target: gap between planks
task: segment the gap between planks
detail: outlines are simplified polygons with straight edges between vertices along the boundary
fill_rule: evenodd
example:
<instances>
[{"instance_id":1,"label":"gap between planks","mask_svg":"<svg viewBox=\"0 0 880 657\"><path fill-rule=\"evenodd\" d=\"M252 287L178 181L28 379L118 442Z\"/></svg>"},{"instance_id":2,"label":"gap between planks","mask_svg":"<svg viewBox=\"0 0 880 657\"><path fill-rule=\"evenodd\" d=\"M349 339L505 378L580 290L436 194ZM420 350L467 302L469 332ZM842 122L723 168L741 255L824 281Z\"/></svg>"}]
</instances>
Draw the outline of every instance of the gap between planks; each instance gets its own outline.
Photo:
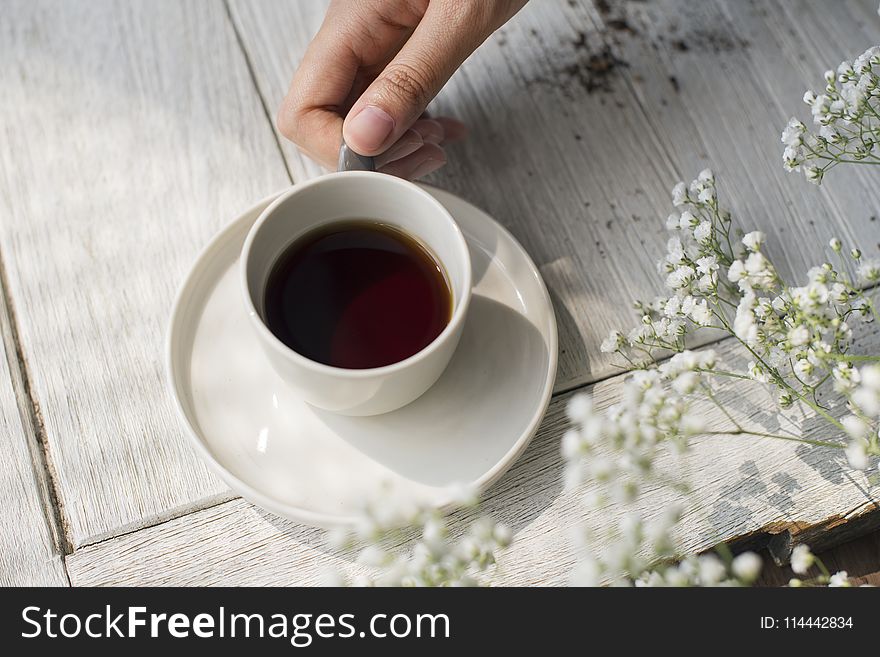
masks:
<instances>
[{"instance_id":1,"label":"gap between planks","mask_svg":"<svg viewBox=\"0 0 880 657\"><path fill-rule=\"evenodd\" d=\"M14 303L9 292L5 262L0 252L0 293L2 297L2 307L0 311L0 323L13 387L20 417L27 439L34 479L42 504L45 521L49 529L55 549L64 557L74 552L73 545L54 466L48 447L39 401L33 391L27 358L20 339ZM245 62L253 88L259 99L268 125L289 180L293 184L293 176L283 152L267 103L260 90L249 54L245 48L239 29L232 15L228 0L222 0L227 20L235 36L237 46ZM154 522L96 537L93 541L81 544L80 548L115 538L144 529L158 526L166 522L237 499L236 494L204 498L193 505L164 514ZM65 577L69 579L65 564Z\"/></svg>"},{"instance_id":2,"label":"gap between planks","mask_svg":"<svg viewBox=\"0 0 880 657\"><path fill-rule=\"evenodd\" d=\"M49 453L45 432L38 401L33 394L26 358L19 336L14 304L8 289L5 261L0 251L0 294L2 298L0 305L0 326L13 390L30 458L34 481L41 502L44 518L56 550L63 557L73 552L72 545L51 457ZM70 583L65 563L64 575Z\"/></svg>"},{"instance_id":3,"label":"gap between planks","mask_svg":"<svg viewBox=\"0 0 880 657\"><path fill-rule=\"evenodd\" d=\"M260 89L251 57L246 48L239 28L232 13L228 0L222 0L227 19L235 36L236 43L242 55L247 68L251 83L262 107L270 131L273 136L279 157L283 163L288 177L291 184L295 184L294 177L283 151L279 133L275 128L275 123L267 101Z\"/></svg>"}]
</instances>

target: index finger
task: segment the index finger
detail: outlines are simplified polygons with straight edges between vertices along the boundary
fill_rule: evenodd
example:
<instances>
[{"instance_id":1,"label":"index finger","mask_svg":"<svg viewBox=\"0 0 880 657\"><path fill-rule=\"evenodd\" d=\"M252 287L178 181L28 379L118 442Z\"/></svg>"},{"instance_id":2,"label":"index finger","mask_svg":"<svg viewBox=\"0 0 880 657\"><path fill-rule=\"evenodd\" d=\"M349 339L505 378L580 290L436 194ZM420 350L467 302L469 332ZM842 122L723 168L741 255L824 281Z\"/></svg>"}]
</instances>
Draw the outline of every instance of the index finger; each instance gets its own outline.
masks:
<instances>
[{"instance_id":1,"label":"index finger","mask_svg":"<svg viewBox=\"0 0 880 657\"><path fill-rule=\"evenodd\" d=\"M299 147L304 153L328 168L334 168L341 141L344 105L354 83L359 67L359 60L355 53L331 34L332 30L325 21L306 51L279 110L276 122L280 132Z\"/></svg>"}]
</instances>

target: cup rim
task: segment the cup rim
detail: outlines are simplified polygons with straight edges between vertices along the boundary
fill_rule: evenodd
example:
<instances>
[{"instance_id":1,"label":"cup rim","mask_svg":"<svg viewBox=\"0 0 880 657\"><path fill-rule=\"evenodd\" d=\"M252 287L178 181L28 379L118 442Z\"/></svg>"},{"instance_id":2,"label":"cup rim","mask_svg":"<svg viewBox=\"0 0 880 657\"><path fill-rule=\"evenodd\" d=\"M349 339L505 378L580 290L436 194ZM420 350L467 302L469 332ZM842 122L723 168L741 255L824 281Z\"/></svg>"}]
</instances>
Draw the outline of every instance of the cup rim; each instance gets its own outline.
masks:
<instances>
[{"instance_id":1,"label":"cup rim","mask_svg":"<svg viewBox=\"0 0 880 657\"><path fill-rule=\"evenodd\" d=\"M352 378L366 378L391 374L417 364L427 358L455 334L464 321L472 295L472 265L467 242L458 224L446 208L435 198L416 184L387 174L365 171L346 171L326 174L301 183L295 183L266 207L248 231L241 252L239 267L240 282L248 314L259 335L279 356L293 360L296 364L317 373ZM306 188L318 185L330 179L343 177L354 178L373 178L376 183L397 185L409 193L417 193L442 215L452 229L452 234L464 258L464 292L449 321L439 335L419 351L405 359L381 367L355 369L332 366L311 359L299 353L282 342L267 326L260 315L251 296L247 278L248 262L253 244L260 229L276 209L291 196Z\"/></svg>"}]
</instances>

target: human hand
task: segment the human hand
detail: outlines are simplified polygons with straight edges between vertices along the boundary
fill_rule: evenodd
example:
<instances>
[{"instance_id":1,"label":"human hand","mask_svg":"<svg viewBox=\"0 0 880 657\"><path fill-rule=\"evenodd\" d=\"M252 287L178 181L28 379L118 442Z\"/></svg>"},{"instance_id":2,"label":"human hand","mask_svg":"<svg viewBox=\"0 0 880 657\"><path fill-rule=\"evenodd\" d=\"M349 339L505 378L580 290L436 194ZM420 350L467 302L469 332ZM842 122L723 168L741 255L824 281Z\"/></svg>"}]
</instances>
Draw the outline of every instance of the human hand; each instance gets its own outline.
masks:
<instances>
[{"instance_id":1,"label":"human hand","mask_svg":"<svg viewBox=\"0 0 880 657\"><path fill-rule=\"evenodd\" d=\"M334 169L342 138L357 153L376 157L377 170L413 180L440 168L446 161L444 143L463 137L467 129L461 122L449 117L426 117L425 108L464 60L494 31L515 14L528 0L332 0L320 29L307 50L276 118L279 130L305 153L326 167Z\"/></svg>"}]
</instances>

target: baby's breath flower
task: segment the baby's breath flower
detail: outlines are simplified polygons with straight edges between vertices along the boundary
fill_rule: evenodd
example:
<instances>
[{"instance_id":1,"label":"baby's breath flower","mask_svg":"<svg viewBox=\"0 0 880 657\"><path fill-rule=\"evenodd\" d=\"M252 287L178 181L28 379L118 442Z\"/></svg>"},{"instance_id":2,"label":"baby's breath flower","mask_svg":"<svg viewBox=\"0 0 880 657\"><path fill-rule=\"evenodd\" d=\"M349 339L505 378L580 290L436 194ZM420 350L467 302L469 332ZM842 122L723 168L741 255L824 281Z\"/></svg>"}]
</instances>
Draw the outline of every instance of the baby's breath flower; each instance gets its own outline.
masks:
<instances>
[{"instance_id":1,"label":"baby's breath flower","mask_svg":"<svg viewBox=\"0 0 880 657\"><path fill-rule=\"evenodd\" d=\"M626 342L626 340L620 332L615 330L600 344L600 351L604 353L613 353L619 350Z\"/></svg>"},{"instance_id":2,"label":"baby's breath flower","mask_svg":"<svg viewBox=\"0 0 880 657\"><path fill-rule=\"evenodd\" d=\"M694 279L695 271L693 268L687 265L683 265L678 267L669 274L666 279L666 286L671 289L676 290L686 289Z\"/></svg>"},{"instance_id":3,"label":"baby's breath flower","mask_svg":"<svg viewBox=\"0 0 880 657\"><path fill-rule=\"evenodd\" d=\"M758 339L758 328L754 312L755 304L755 296L751 291L747 291L742 297L737 307L733 325L734 334L744 343L751 345L756 343Z\"/></svg>"},{"instance_id":4,"label":"baby's breath flower","mask_svg":"<svg viewBox=\"0 0 880 657\"><path fill-rule=\"evenodd\" d=\"M674 206L678 207L684 204L687 197L687 188L684 182L680 182L676 184L672 191L672 201Z\"/></svg>"},{"instance_id":5,"label":"baby's breath flower","mask_svg":"<svg viewBox=\"0 0 880 657\"><path fill-rule=\"evenodd\" d=\"M753 252L759 250L765 239L765 235L760 231L753 231L748 233L742 238L742 242L748 250Z\"/></svg>"},{"instance_id":6,"label":"baby's breath flower","mask_svg":"<svg viewBox=\"0 0 880 657\"><path fill-rule=\"evenodd\" d=\"M876 417L880 416L880 365L871 365L861 369L859 373L859 378L861 383L853 392L851 398L853 403L868 417Z\"/></svg>"},{"instance_id":7,"label":"baby's breath flower","mask_svg":"<svg viewBox=\"0 0 880 657\"><path fill-rule=\"evenodd\" d=\"M849 445L845 448L845 453L848 463L853 469L860 470L867 470L869 466L868 449L868 442L862 438L857 438L850 441Z\"/></svg>"},{"instance_id":8,"label":"baby's breath flower","mask_svg":"<svg viewBox=\"0 0 880 657\"><path fill-rule=\"evenodd\" d=\"M792 570L797 574L802 575L806 575L809 570L812 566L815 560L814 556L807 545L799 544L793 549L790 562Z\"/></svg>"},{"instance_id":9,"label":"baby's breath flower","mask_svg":"<svg viewBox=\"0 0 880 657\"><path fill-rule=\"evenodd\" d=\"M801 121L792 116L782 133L781 142L789 147L794 147L799 146L802 142L803 135L806 130L806 126Z\"/></svg>"},{"instance_id":10,"label":"baby's breath flower","mask_svg":"<svg viewBox=\"0 0 880 657\"><path fill-rule=\"evenodd\" d=\"M330 535L334 549L360 548L357 557L358 562L372 569L370 574L358 576L349 583L355 586L471 586L480 584L479 576L485 574L495 563L496 553L510 544L512 535L509 529L484 517L473 521L458 541L453 542L445 520L437 511L415 507L411 501L386 490L365 504L355 529L351 531L337 530ZM414 531L421 536L414 542L408 554L391 547L393 537L403 537ZM470 501L474 492L467 486L450 487L450 498ZM338 573L332 580L337 584L345 581Z\"/></svg>"},{"instance_id":11,"label":"baby's breath flower","mask_svg":"<svg viewBox=\"0 0 880 657\"><path fill-rule=\"evenodd\" d=\"M712 586L717 584L722 581L726 574L726 568L719 558L714 555L703 555L699 557L699 576L701 584L705 586Z\"/></svg>"},{"instance_id":12,"label":"baby's breath flower","mask_svg":"<svg viewBox=\"0 0 880 657\"><path fill-rule=\"evenodd\" d=\"M750 584L756 580L760 574L762 566L762 561L760 557L753 552L746 552L735 557L732 563L731 569L734 575L745 583Z\"/></svg>"},{"instance_id":13,"label":"baby's breath flower","mask_svg":"<svg viewBox=\"0 0 880 657\"><path fill-rule=\"evenodd\" d=\"M857 274L861 282L870 285L880 282L880 260L872 259L868 260L862 260L857 269Z\"/></svg>"},{"instance_id":14,"label":"baby's breath flower","mask_svg":"<svg viewBox=\"0 0 880 657\"><path fill-rule=\"evenodd\" d=\"M690 317L696 325L707 326L711 324L712 320L712 313L706 300L701 300L701 301L694 303L690 311Z\"/></svg>"},{"instance_id":15,"label":"baby's breath flower","mask_svg":"<svg viewBox=\"0 0 880 657\"><path fill-rule=\"evenodd\" d=\"M777 397L777 403L782 409L786 409L791 408L795 404L797 400L795 396L791 391L787 390L779 390Z\"/></svg>"},{"instance_id":16,"label":"baby's breath flower","mask_svg":"<svg viewBox=\"0 0 880 657\"><path fill-rule=\"evenodd\" d=\"M880 164L880 160L875 151L880 133L880 123L877 119L880 104L878 100L877 47L872 47L853 60L841 62L837 69L827 71L825 75L826 85L822 93L807 91L802 99L811 109L815 131L810 133L806 126L794 117L789 121L782 134L784 168L789 171L803 171L809 181L820 184L827 170L840 163L853 162Z\"/></svg>"},{"instance_id":17,"label":"baby's breath flower","mask_svg":"<svg viewBox=\"0 0 880 657\"><path fill-rule=\"evenodd\" d=\"M790 329L787 335L788 346L795 347L806 345L810 338L810 333L808 328L802 325Z\"/></svg>"},{"instance_id":18,"label":"baby's breath flower","mask_svg":"<svg viewBox=\"0 0 880 657\"><path fill-rule=\"evenodd\" d=\"M700 243L705 243L711 238L712 226L709 221L701 221L694 230L694 238Z\"/></svg>"},{"instance_id":19,"label":"baby's breath flower","mask_svg":"<svg viewBox=\"0 0 880 657\"><path fill-rule=\"evenodd\" d=\"M732 282L736 283L745 278L746 274L745 266L743 262L739 260L737 260L732 263L728 269L728 279Z\"/></svg>"},{"instance_id":20,"label":"baby's breath flower","mask_svg":"<svg viewBox=\"0 0 880 657\"><path fill-rule=\"evenodd\" d=\"M848 578L848 573L845 571L840 571L831 576L828 585L830 587L850 587L852 586Z\"/></svg>"},{"instance_id":21,"label":"baby's breath flower","mask_svg":"<svg viewBox=\"0 0 880 657\"><path fill-rule=\"evenodd\" d=\"M851 438L856 439L864 438L867 434L870 428L867 422L863 419L854 415L849 415L841 419L841 422L846 432Z\"/></svg>"},{"instance_id":22,"label":"baby's breath flower","mask_svg":"<svg viewBox=\"0 0 880 657\"><path fill-rule=\"evenodd\" d=\"M700 220L695 217L690 211L686 210L681 213L679 220L679 227L681 231L690 230L694 228L699 224Z\"/></svg>"}]
</instances>

